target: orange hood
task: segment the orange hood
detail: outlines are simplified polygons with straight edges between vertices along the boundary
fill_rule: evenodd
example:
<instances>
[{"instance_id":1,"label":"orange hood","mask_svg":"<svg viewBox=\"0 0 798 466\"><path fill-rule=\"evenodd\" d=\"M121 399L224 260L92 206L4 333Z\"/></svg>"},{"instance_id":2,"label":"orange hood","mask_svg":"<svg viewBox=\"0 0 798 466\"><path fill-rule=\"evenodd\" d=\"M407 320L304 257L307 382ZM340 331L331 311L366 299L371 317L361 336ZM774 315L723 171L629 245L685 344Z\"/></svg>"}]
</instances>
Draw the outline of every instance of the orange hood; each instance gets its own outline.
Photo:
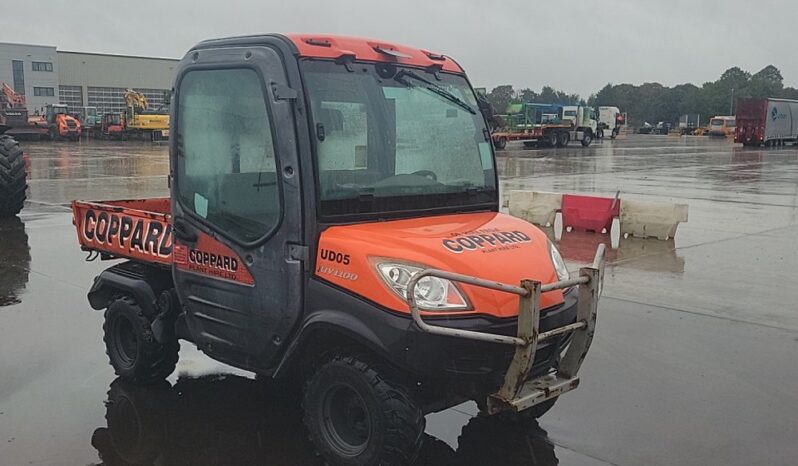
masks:
<instances>
[{"instance_id":1,"label":"orange hood","mask_svg":"<svg viewBox=\"0 0 798 466\"><path fill-rule=\"evenodd\" d=\"M522 220L500 213L488 213L462 214L331 227L321 234L315 272L316 276L353 292L392 310L409 313L408 306L380 277L374 265L385 259L392 259L431 268L435 268L516 285L523 279L537 280L545 284L557 281L557 276L551 261L547 236L536 227ZM518 296L461 284L457 284L472 305L473 310L455 312L451 314L479 313L502 317L509 317L518 315ZM546 292L541 298L541 309L556 305L563 301L562 291Z\"/></svg>"}]
</instances>

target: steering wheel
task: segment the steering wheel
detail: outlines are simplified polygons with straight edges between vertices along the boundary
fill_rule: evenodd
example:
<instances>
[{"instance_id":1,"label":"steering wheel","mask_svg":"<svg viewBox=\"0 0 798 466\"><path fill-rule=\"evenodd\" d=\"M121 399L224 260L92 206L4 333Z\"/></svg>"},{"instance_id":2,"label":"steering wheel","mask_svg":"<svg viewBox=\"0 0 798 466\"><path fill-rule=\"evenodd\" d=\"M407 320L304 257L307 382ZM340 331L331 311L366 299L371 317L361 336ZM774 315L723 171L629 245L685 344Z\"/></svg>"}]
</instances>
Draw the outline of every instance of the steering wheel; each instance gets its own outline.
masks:
<instances>
[{"instance_id":1,"label":"steering wheel","mask_svg":"<svg viewBox=\"0 0 798 466\"><path fill-rule=\"evenodd\" d=\"M433 181L437 181L437 176L433 171L427 170L419 170L412 173L412 175L414 175L424 177L432 180Z\"/></svg>"}]
</instances>

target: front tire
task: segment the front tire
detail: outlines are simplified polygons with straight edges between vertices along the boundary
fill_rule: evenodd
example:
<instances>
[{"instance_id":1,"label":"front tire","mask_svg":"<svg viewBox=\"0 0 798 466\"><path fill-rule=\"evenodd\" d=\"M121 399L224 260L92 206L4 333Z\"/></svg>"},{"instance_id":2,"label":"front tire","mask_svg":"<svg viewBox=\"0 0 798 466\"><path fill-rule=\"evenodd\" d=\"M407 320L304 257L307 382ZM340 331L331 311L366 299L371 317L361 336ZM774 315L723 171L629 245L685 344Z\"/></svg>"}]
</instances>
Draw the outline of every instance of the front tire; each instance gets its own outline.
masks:
<instances>
[{"instance_id":1,"label":"front tire","mask_svg":"<svg viewBox=\"0 0 798 466\"><path fill-rule=\"evenodd\" d=\"M5 135L0 137L0 218L6 218L15 216L22 210L26 196L26 179L25 164L23 156L23 152L17 141L9 136Z\"/></svg>"},{"instance_id":2,"label":"front tire","mask_svg":"<svg viewBox=\"0 0 798 466\"><path fill-rule=\"evenodd\" d=\"M414 402L403 385L387 378L389 371L387 367L373 364L358 356L344 356L338 355L320 366L306 383L303 400L304 422L308 429L310 438L320 453L333 465L409 465L416 457L422 444L425 421L422 411Z\"/></svg>"},{"instance_id":3,"label":"front tire","mask_svg":"<svg viewBox=\"0 0 798 466\"><path fill-rule=\"evenodd\" d=\"M150 322L139 305L131 297L123 296L113 301L106 311L103 328L107 354L116 374L129 382L143 385L156 383L162 381L174 371L178 358L179 344L176 338L160 343L155 339Z\"/></svg>"},{"instance_id":4,"label":"front tire","mask_svg":"<svg viewBox=\"0 0 798 466\"><path fill-rule=\"evenodd\" d=\"M593 139L593 135L591 131L587 130L589 131L585 131L583 137L581 141L581 145L584 147L588 147L591 143Z\"/></svg>"}]
</instances>

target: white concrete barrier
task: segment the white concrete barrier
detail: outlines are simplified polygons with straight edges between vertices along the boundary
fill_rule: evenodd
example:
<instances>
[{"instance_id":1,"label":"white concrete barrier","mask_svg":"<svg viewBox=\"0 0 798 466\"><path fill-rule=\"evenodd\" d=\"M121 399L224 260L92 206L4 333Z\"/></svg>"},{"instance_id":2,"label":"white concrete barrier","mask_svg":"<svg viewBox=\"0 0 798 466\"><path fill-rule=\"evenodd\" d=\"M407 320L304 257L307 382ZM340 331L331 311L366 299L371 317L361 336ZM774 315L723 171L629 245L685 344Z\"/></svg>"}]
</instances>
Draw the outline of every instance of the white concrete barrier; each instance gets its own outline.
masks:
<instances>
[{"instance_id":1,"label":"white concrete barrier","mask_svg":"<svg viewBox=\"0 0 798 466\"><path fill-rule=\"evenodd\" d=\"M514 190L509 192L509 214L540 226L549 226L553 224L555 220L555 214L562 208L562 194L557 193Z\"/></svg>"},{"instance_id":2,"label":"white concrete barrier","mask_svg":"<svg viewBox=\"0 0 798 466\"><path fill-rule=\"evenodd\" d=\"M666 240L675 236L679 222L688 222L688 206L684 204L661 204L623 199L621 204L620 217L621 234L625 237L631 236L644 238L649 237L655 237L661 240Z\"/></svg>"}]
</instances>

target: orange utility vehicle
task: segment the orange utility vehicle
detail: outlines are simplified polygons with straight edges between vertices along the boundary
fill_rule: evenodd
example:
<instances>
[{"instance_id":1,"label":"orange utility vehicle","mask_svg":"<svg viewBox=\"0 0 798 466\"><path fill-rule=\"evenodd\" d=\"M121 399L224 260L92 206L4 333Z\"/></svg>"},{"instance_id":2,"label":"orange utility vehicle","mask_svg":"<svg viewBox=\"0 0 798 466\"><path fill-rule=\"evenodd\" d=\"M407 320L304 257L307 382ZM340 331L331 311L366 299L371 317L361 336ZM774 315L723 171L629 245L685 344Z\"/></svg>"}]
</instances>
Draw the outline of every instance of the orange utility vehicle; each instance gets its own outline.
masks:
<instances>
[{"instance_id":1,"label":"orange utility vehicle","mask_svg":"<svg viewBox=\"0 0 798 466\"><path fill-rule=\"evenodd\" d=\"M212 358L269 377L302 381L305 424L317 449L331 464L404 464L412 461L420 447L426 414L474 399L485 413L519 421L537 418L580 382L577 373L593 338L603 265L603 248L598 249L594 263L571 277L557 249L537 227L499 212L498 182L490 134L463 69L448 56L377 40L321 35L262 35L205 41L191 49L178 66L172 101L169 178L172 198L73 203L74 221L81 248L105 259L125 259L98 275L88 295L90 306L105 313L104 338L111 363L119 376L141 385L162 380L175 369L180 339L190 341Z\"/></svg>"},{"instance_id":2,"label":"orange utility vehicle","mask_svg":"<svg viewBox=\"0 0 798 466\"><path fill-rule=\"evenodd\" d=\"M69 114L67 106L62 104L47 104L45 113L49 137L51 140L66 139L73 141L78 141L82 133L82 125L78 119Z\"/></svg>"}]
</instances>

